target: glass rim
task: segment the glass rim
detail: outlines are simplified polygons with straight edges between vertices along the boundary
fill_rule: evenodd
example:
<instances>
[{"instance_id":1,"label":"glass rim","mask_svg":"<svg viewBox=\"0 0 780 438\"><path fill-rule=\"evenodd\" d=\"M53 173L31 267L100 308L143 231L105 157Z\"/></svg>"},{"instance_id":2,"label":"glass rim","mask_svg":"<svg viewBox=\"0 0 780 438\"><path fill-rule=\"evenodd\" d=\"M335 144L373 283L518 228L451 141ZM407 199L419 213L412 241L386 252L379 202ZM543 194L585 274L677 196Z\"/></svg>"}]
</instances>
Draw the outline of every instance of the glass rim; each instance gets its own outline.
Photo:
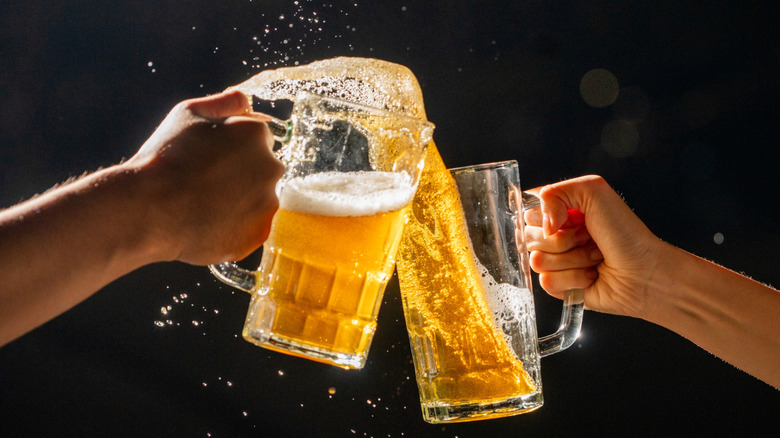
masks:
<instances>
[{"instance_id":1,"label":"glass rim","mask_svg":"<svg viewBox=\"0 0 780 438\"><path fill-rule=\"evenodd\" d=\"M505 168L512 167L517 167L518 163L516 160L504 160L506 161L501 161L486 163L464 166L457 167L449 169L451 174L456 174L470 172L474 172L488 170Z\"/></svg>"}]
</instances>

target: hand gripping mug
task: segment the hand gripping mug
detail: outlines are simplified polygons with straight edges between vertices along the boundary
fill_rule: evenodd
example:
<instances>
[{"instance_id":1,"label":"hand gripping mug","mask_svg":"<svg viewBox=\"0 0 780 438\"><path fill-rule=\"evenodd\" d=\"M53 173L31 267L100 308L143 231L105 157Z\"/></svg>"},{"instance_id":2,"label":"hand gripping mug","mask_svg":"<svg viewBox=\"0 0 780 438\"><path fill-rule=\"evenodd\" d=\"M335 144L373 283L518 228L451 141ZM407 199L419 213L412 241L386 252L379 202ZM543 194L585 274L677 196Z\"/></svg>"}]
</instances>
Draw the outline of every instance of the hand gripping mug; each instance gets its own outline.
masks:
<instances>
[{"instance_id":1,"label":"hand gripping mug","mask_svg":"<svg viewBox=\"0 0 780 438\"><path fill-rule=\"evenodd\" d=\"M260 265L256 271L246 270L231 262L210 266L212 271L221 281L253 294L242 334L246 340L269 349L346 368L360 368L364 366L376 326L376 319L384 290L394 268L396 253L410 203L415 193L423 163L424 151L432 136L433 125L423 120L301 91L296 97L290 121L273 120L269 124L278 141L287 142L278 153L286 168L277 188L280 205L263 248Z\"/></svg>"},{"instance_id":2,"label":"hand gripping mug","mask_svg":"<svg viewBox=\"0 0 780 438\"><path fill-rule=\"evenodd\" d=\"M410 217L398 262L398 273L424 420L431 423L457 422L503 417L538 409L543 403L540 358L567 348L575 341L580 331L584 301L582 290L568 291L564 303L561 326L555 334L538 339L529 264L523 233L523 198L534 199L538 207L538 198L520 191L517 162L508 161L453 169L439 180L448 182L431 197L426 198L427 187L422 186L413 206L414 217ZM426 200L425 208L417 204L417 199Z\"/></svg>"}]
</instances>

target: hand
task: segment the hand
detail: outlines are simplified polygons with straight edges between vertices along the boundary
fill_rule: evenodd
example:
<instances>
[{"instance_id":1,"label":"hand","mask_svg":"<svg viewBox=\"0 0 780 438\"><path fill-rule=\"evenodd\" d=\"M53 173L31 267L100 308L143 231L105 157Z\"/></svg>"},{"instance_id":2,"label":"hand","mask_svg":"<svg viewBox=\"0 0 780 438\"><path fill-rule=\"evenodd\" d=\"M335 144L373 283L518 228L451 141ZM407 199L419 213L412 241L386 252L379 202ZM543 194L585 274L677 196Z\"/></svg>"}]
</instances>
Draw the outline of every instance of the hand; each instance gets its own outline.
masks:
<instances>
[{"instance_id":1,"label":"hand","mask_svg":"<svg viewBox=\"0 0 780 438\"><path fill-rule=\"evenodd\" d=\"M150 217L158 226L159 240L167 245L167 258L202 265L243 258L262 244L267 237L273 215L278 207L275 187L285 168L272 154L273 139L266 125L251 110L251 103L239 91L183 101L173 109L155 132L134 156L122 165L143 175L148 182L148 198Z\"/></svg>"},{"instance_id":2,"label":"hand","mask_svg":"<svg viewBox=\"0 0 780 438\"><path fill-rule=\"evenodd\" d=\"M665 245L657 239L602 178L597 176L586 176L546 186L537 190L543 206L525 213L526 224L525 230L528 249L531 253L530 262L532 269L538 273L541 286L552 296L562 299L564 291L575 288L584 289L586 309L615 314L641 317L645 314L646 288Z\"/></svg>"}]
</instances>

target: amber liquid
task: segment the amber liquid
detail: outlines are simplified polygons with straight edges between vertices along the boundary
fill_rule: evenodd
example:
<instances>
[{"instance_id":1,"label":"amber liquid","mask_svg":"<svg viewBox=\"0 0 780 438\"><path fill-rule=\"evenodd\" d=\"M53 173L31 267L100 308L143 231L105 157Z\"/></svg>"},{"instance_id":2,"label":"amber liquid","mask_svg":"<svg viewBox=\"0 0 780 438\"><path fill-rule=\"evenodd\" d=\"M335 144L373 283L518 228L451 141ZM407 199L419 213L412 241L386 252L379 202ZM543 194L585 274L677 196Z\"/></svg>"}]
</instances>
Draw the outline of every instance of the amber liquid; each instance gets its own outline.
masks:
<instances>
[{"instance_id":1,"label":"amber liquid","mask_svg":"<svg viewBox=\"0 0 780 438\"><path fill-rule=\"evenodd\" d=\"M526 395L536 391L536 385L495 325L492 313L487 303L468 237L456 185L434 145L430 144L427 150L424 169L399 249L397 267L409 336L416 356L415 364L424 414L426 405L433 406L471 404L489 404L495 401Z\"/></svg>"},{"instance_id":2,"label":"amber liquid","mask_svg":"<svg viewBox=\"0 0 780 438\"><path fill-rule=\"evenodd\" d=\"M260 292L254 297L244 334L248 340L274 350L318 360L316 352L322 350L320 361L332 363L328 356L355 357L366 357L376 325L376 318L385 287L393 271L396 253L405 219L405 209L367 216L331 216L302 213L281 209L275 215L270 235L265 245L260 272L265 273L260 280ZM347 363L333 363L346 368L352 367Z\"/></svg>"}]
</instances>

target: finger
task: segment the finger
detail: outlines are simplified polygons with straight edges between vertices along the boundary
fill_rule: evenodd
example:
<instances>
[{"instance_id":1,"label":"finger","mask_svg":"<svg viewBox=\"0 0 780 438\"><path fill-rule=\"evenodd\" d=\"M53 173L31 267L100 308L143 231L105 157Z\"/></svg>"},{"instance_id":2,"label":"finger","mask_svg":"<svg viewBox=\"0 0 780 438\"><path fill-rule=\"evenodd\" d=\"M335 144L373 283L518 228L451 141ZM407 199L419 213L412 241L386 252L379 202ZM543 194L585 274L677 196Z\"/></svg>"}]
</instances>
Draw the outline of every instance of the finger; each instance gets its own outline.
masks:
<instances>
[{"instance_id":1,"label":"finger","mask_svg":"<svg viewBox=\"0 0 780 438\"><path fill-rule=\"evenodd\" d=\"M543 217L542 224L543 233L545 237L550 236L561 228L568 219L568 209L566 204L561 199L547 196L548 200L542 197L542 206L541 208ZM544 194L544 190L540 193Z\"/></svg>"},{"instance_id":2,"label":"finger","mask_svg":"<svg viewBox=\"0 0 780 438\"><path fill-rule=\"evenodd\" d=\"M527 226L524 228L526 247L528 251L542 251L556 254L563 253L572 249L583 245L590 240L590 236L587 230L584 226L580 226L573 228L564 228L545 238L541 227Z\"/></svg>"},{"instance_id":3,"label":"finger","mask_svg":"<svg viewBox=\"0 0 780 438\"><path fill-rule=\"evenodd\" d=\"M542 227L543 221L543 216L541 208L532 208L534 209L524 210L524 219L526 224L537 227Z\"/></svg>"},{"instance_id":4,"label":"finger","mask_svg":"<svg viewBox=\"0 0 780 438\"><path fill-rule=\"evenodd\" d=\"M247 119L257 120L265 122L272 120L273 118L270 116L262 113L250 111L251 112L244 113L240 115L230 116L231 119L240 119L245 118L243 119L249 118Z\"/></svg>"},{"instance_id":5,"label":"finger","mask_svg":"<svg viewBox=\"0 0 780 438\"><path fill-rule=\"evenodd\" d=\"M259 113L249 113L244 115L227 117L222 124L229 126L233 129L243 133L240 136L247 139L252 138L258 138L258 141L272 151L274 143L273 135L264 121L269 117Z\"/></svg>"},{"instance_id":6,"label":"finger","mask_svg":"<svg viewBox=\"0 0 780 438\"><path fill-rule=\"evenodd\" d=\"M542 202L543 222L543 228L546 235L552 234L569 221L576 223L584 222L584 216L588 214L588 202L593 196L593 192L608 186L600 176L588 175L543 187L539 192L539 196Z\"/></svg>"},{"instance_id":7,"label":"finger","mask_svg":"<svg viewBox=\"0 0 780 438\"><path fill-rule=\"evenodd\" d=\"M599 249L593 244L588 244L560 254L553 254L541 251L531 251L529 259L530 265L533 270L537 272L560 271L571 269L582 269L596 266L603 261L603 256Z\"/></svg>"},{"instance_id":8,"label":"finger","mask_svg":"<svg viewBox=\"0 0 780 438\"><path fill-rule=\"evenodd\" d=\"M584 269L574 269L562 271L544 272L539 275L539 282L541 287L551 295L559 299L563 299L564 292L573 289L585 289L592 285L598 277L598 271L594 268L586 268Z\"/></svg>"},{"instance_id":9,"label":"finger","mask_svg":"<svg viewBox=\"0 0 780 438\"><path fill-rule=\"evenodd\" d=\"M544 215L540 206L536 208L530 209L524 211L524 215L525 223L529 225L541 227L543 226ZM585 223L585 216L579 209L567 209L567 217L561 228L571 228Z\"/></svg>"},{"instance_id":10,"label":"finger","mask_svg":"<svg viewBox=\"0 0 780 438\"><path fill-rule=\"evenodd\" d=\"M250 99L244 94L238 91L232 91L189 100L185 102L186 107L194 114L204 117L211 118L223 118L238 115L245 115L251 112L252 108Z\"/></svg>"}]
</instances>

